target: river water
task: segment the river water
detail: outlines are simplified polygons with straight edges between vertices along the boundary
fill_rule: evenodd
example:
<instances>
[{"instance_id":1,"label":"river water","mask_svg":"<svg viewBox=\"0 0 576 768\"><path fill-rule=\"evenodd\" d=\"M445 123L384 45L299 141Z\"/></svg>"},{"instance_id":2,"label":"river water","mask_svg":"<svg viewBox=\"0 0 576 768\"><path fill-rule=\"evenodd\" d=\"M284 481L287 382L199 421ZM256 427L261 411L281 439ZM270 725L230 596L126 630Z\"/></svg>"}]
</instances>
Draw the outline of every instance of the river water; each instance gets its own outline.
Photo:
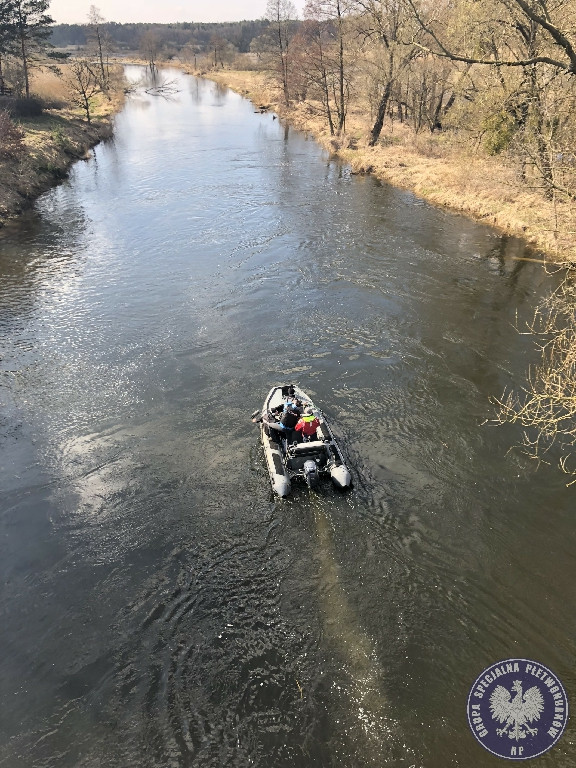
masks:
<instances>
[{"instance_id":1,"label":"river water","mask_svg":"<svg viewBox=\"0 0 576 768\"><path fill-rule=\"evenodd\" d=\"M74 167L67 182L43 196L23 222L0 238L1 425L0 767L232 767L493 766L500 762L477 743L467 727L466 702L471 684L485 667L509 657L533 658L552 669L574 695L576 538L574 491L555 467L537 466L514 448L520 432L483 423L494 414L489 398L524 382L528 366L538 359L531 339L517 332L553 281L518 242L368 178L354 176L309 139L214 84L169 71L179 91L167 98L138 91L117 119L115 137ZM329 415L353 470L355 488L347 494L295 492L288 500L273 500L255 428L249 418L273 383L297 381ZM573 726L538 765L566 768L576 763Z\"/></svg>"}]
</instances>

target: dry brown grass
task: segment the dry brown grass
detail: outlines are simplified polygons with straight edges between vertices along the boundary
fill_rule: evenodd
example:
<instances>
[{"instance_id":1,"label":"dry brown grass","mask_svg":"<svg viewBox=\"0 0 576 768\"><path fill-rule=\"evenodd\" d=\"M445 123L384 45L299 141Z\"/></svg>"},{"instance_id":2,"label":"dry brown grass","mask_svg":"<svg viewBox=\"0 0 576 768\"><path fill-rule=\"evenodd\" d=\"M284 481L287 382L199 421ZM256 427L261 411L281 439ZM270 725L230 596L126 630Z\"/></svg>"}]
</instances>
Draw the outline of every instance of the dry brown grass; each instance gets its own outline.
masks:
<instances>
[{"instance_id":1,"label":"dry brown grass","mask_svg":"<svg viewBox=\"0 0 576 768\"><path fill-rule=\"evenodd\" d=\"M60 74L46 68L34 70L31 85L32 92L46 102L49 107L56 107L62 114L65 110L71 116L83 118L84 114L82 110L73 107L70 102L70 90L68 82L70 67L65 61L57 65ZM112 86L109 95L99 94L94 98L94 120L100 120L105 119L119 110L124 100L122 74L121 67L117 65L112 70L111 80Z\"/></svg>"},{"instance_id":2,"label":"dry brown grass","mask_svg":"<svg viewBox=\"0 0 576 768\"><path fill-rule=\"evenodd\" d=\"M63 76L56 75L53 71L44 68L34 70L31 79L31 90L33 93L49 103L54 102L60 102L64 104L68 103L68 91ZM67 65L60 64L59 68L63 73Z\"/></svg>"},{"instance_id":3,"label":"dry brown grass","mask_svg":"<svg viewBox=\"0 0 576 768\"><path fill-rule=\"evenodd\" d=\"M396 125L384 132L380 144L374 148L367 145L371 122L360 105L352 105L348 118L346 136L331 137L326 122L316 105L308 103L296 103L288 107L282 104L280 91L271 79L261 72L224 70L200 73L227 86L249 98L256 106L267 105L298 129L313 135L323 147L349 164L355 173L369 172L394 185L410 190L431 203L463 213L505 232L523 238L536 249L544 251L549 257L562 260L576 260L576 213L572 204L548 201L536 190L520 185L513 170L500 159L476 154L441 135L420 134L416 136L406 125Z\"/></svg>"},{"instance_id":4,"label":"dry brown grass","mask_svg":"<svg viewBox=\"0 0 576 768\"><path fill-rule=\"evenodd\" d=\"M64 79L47 70L36 70L32 84L32 92L46 102L47 108L42 116L35 118L23 118L17 121L24 134L24 151L13 157L0 159L0 227L31 204L38 195L64 178L70 166L78 159L86 157L89 149L112 132L110 118L121 106L124 100L123 83L118 76L109 95L100 94L95 101L91 125L86 122L80 110L71 106L68 100L68 88ZM66 64L59 68L66 71Z\"/></svg>"}]
</instances>

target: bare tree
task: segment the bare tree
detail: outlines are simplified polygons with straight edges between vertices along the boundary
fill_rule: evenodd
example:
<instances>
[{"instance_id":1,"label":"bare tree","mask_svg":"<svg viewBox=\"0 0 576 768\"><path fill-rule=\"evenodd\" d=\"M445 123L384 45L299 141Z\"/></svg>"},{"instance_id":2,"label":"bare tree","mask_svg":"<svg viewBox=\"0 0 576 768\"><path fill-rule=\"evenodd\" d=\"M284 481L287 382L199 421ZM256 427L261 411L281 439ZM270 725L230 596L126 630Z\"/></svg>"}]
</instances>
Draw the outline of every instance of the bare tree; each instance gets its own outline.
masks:
<instances>
[{"instance_id":1,"label":"bare tree","mask_svg":"<svg viewBox=\"0 0 576 768\"><path fill-rule=\"evenodd\" d=\"M341 134L345 129L349 90L349 77L347 72L345 52L346 16L352 11L353 3L348 0L307 0L305 7L305 16L316 21L317 23L331 26L333 30L333 43L336 53L336 78L334 84L333 95L337 120L336 133Z\"/></svg>"},{"instance_id":2,"label":"bare tree","mask_svg":"<svg viewBox=\"0 0 576 768\"><path fill-rule=\"evenodd\" d=\"M399 82L399 78L406 72L419 53L414 46L403 44L410 28L410 20L405 4L396 0L355 0L354 9L359 15L359 28L365 40L372 44L375 49L374 58L374 67L379 95L374 123L371 131L369 144L373 146L378 142L393 93Z\"/></svg>"},{"instance_id":3,"label":"bare tree","mask_svg":"<svg viewBox=\"0 0 576 768\"><path fill-rule=\"evenodd\" d=\"M140 37L139 44L140 51L147 62L152 74L153 74L156 68L156 62L159 56L161 49L161 43L158 34L153 29L149 29Z\"/></svg>"},{"instance_id":4,"label":"bare tree","mask_svg":"<svg viewBox=\"0 0 576 768\"><path fill-rule=\"evenodd\" d=\"M333 63L328 51L332 42L327 26L314 19L307 19L303 23L294 39L294 46L299 70L303 76L304 82L300 89L303 99L309 91L312 97L317 94L328 123L331 136L335 134L332 97Z\"/></svg>"},{"instance_id":5,"label":"bare tree","mask_svg":"<svg viewBox=\"0 0 576 768\"><path fill-rule=\"evenodd\" d=\"M91 62L85 59L77 58L70 60L69 65L68 73L66 78L71 100L75 104L83 110L86 116L87 123L91 123L94 96L101 92L101 88L98 74Z\"/></svg>"},{"instance_id":6,"label":"bare tree","mask_svg":"<svg viewBox=\"0 0 576 768\"><path fill-rule=\"evenodd\" d=\"M496 72L502 87L499 107L493 115L481 121L494 135L493 147L495 151L507 150L515 153L519 164L520 178L528 182L528 169L534 170L546 197L553 199L558 184L554 177L554 160L553 147L559 131L559 121L551 115L548 106L551 92L561 92L576 73L576 52L570 38L570 19L574 16L573 0L485 0L481 3L470 3L465 0L443 1L433 5L423 0L405 0L417 27L409 43L430 55L476 67L485 66ZM519 72L516 78L505 77L503 70ZM486 101L486 87L478 98Z\"/></svg>"},{"instance_id":7,"label":"bare tree","mask_svg":"<svg viewBox=\"0 0 576 768\"><path fill-rule=\"evenodd\" d=\"M293 21L298 18L296 8L292 0L268 0L264 17L271 22L273 44L276 51L276 58L286 105L290 100L289 78L290 60L289 56L290 50L290 42L293 31Z\"/></svg>"},{"instance_id":8,"label":"bare tree","mask_svg":"<svg viewBox=\"0 0 576 768\"><path fill-rule=\"evenodd\" d=\"M213 55L213 64L214 68L220 67L223 68L226 63L230 63L234 58L236 54L236 48L224 37L218 33L214 33L210 39L210 45Z\"/></svg>"},{"instance_id":9,"label":"bare tree","mask_svg":"<svg viewBox=\"0 0 576 768\"><path fill-rule=\"evenodd\" d=\"M471 22L480 20L484 16L483 23L476 26L476 34L470 34L471 24L460 27L464 35L447 35L446 19L454 14L454 5L446 0L432 4L418 0L405 0L424 37L422 41L414 38L413 43L436 55L471 64L480 64L504 67L526 67L537 64L547 64L558 70L572 75L576 74L576 49L570 39L569 26L562 25L574 15L570 0L496 0L472 6L468 3L460 4L460 11L469 16ZM537 34L541 44L538 48L523 54L510 41L501 47L490 45L491 39L511 35ZM483 43L478 47L478 33L483 37ZM477 55L479 50L486 55Z\"/></svg>"},{"instance_id":10,"label":"bare tree","mask_svg":"<svg viewBox=\"0 0 576 768\"><path fill-rule=\"evenodd\" d=\"M110 78L109 57L111 46L111 39L103 27L105 23L105 18L101 15L99 10L95 5L91 5L88 17L89 29L88 38L93 48L98 62L99 76L101 86L104 91L108 91Z\"/></svg>"},{"instance_id":11,"label":"bare tree","mask_svg":"<svg viewBox=\"0 0 576 768\"><path fill-rule=\"evenodd\" d=\"M550 295L537 310L533 320L526 330L536 338L542 355L540 364L529 372L527 383L520 392L508 391L494 401L498 409L496 423L514 423L524 428L522 447L531 458L544 462L556 452L561 468L574 478L569 484L576 483L576 317L574 310L576 299L576 288L573 275L569 271L557 290Z\"/></svg>"}]
</instances>

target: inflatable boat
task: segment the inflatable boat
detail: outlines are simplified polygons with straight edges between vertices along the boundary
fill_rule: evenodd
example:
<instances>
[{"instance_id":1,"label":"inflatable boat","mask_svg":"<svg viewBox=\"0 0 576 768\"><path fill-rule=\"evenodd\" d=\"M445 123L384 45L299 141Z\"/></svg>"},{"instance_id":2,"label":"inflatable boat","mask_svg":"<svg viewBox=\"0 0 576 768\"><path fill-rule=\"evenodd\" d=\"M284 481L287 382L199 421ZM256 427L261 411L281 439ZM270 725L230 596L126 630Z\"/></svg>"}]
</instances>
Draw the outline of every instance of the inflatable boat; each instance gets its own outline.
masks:
<instances>
[{"instance_id":1,"label":"inflatable boat","mask_svg":"<svg viewBox=\"0 0 576 768\"><path fill-rule=\"evenodd\" d=\"M297 386L292 384L287 384L273 387L266 397L262 411L256 411L252 416L252 420L259 425L266 462L273 490L280 498L290 494L292 481L303 481L311 489L318 488L323 478L330 478L337 489L344 490L351 486L352 478L336 440L321 410L315 406L310 397ZM312 434L306 435L297 429L286 429L282 422L287 411L305 416L315 430Z\"/></svg>"}]
</instances>

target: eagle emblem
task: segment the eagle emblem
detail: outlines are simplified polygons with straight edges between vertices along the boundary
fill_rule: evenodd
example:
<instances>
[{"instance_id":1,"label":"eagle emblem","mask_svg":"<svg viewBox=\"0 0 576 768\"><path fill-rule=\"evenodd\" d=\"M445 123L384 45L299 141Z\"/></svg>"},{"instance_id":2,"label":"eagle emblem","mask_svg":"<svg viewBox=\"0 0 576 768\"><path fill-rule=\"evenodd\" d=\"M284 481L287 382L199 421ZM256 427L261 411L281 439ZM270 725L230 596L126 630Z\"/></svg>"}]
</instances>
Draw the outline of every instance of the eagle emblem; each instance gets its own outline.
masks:
<instances>
[{"instance_id":1,"label":"eagle emblem","mask_svg":"<svg viewBox=\"0 0 576 768\"><path fill-rule=\"evenodd\" d=\"M490 710L492 717L500 723L504 723L504 727L495 729L498 736L506 735L511 739L519 740L526 738L527 734L533 736L537 734L538 729L528 724L540 719L544 706L543 696L537 686L530 687L523 695L522 682L516 679L513 683L511 692L501 685L496 686L490 697Z\"/></svg>"}]
</instances>

